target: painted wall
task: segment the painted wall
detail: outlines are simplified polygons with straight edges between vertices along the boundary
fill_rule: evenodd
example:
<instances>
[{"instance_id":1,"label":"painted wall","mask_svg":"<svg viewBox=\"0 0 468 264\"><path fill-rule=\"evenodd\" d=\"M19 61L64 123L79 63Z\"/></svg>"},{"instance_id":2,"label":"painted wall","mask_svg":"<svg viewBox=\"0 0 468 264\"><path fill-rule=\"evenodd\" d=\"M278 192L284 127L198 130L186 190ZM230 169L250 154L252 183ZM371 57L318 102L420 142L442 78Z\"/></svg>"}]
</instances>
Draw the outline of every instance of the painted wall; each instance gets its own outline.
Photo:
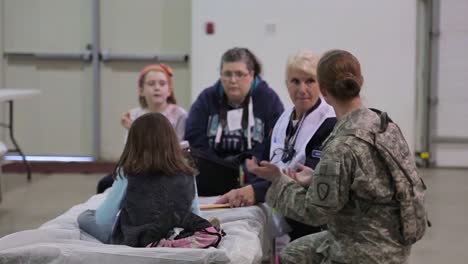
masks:
<instances>
[{"instance_id":1,"label":"painted wall","mask_svg":"<svg viewBox=\"0 0 468 264\"><path fill-rule=\"evenodd\" d=\"M3 71L4 76L3 85L8 88L24 88L41 90L41 94L33 97L20 99L15 102L15 121L14 126L16 139L25 153L32 155L90 155L92 151L92 121L92 102L91 73L89 64L79 61L46 61L29 58L7 57L5 61ZM72 1L50 0L37 1L21 0L2 0L3 6L2 19L4 52L82 52L90 41L91 1Z\"/></svg>"},{"instance_id":2,"label":"painted wall","mask_svg":"<svg viewBox=\"0 0 468 264\"><path fill-rule=\"evenodd\" d=\"M235 46L249 47L262 61L264 68L264 77L275 89L286 105L291 105L285 86L285 67L287 56L301 49L309 49L317 53L322 53L330 49L337 48L349 50L360 60L365 80L363 93L366 105L387 111L394 120L399 123L410 145L414 148L415 128L415 105L416 13L416 0L376 1L370 0L348 1L331 0L323 1L292 0L288 1L272 0L261 0L253 1L245 0L231 1L201 0L192 5L192 101L206 87L214 83L219 75L219 61L223 51ZM208 35L204 32L206 22L214 22L216 34Z\"/></svg>"},{"instance_id":3,"label":"painted wall","mask_svg":"<svg viewBox=\"0 0 468 264\"><path fill-rule=\"evenodd\" d=\"M439 16L439 26L440 34L433 39L438 48L437 55L437 64L435 74L436 84L435 82L436 90L434 95L437 100L434 119L432 146L434 156L434 160L437 166L450 167L468 167L468 116L466 115L467 109L468 93L467 84L468 62L468 23L466 13L468 10L468 2L463 0L448 0L446 1L441 1L438 12Z\"/></svg>"},{"instance_id":4,"label":"painted wall","mask_svg":"<svg viewBox=\"0 0 468 264\"><path fill-rule=\"evenodd\" d=\"M101 0L101 49L113 53L125 53L148 54L160 53L165 54L190 54L190 4L191 0L140 0L136 1L120 0ZM102 92L101 119L102 126L101 133L101 158L109 160L116 160L120 155L124 145L124 137L125 131L120 124L120 117L123 112L138 106L137 84L138 72L148 63L144 62L106 62L102 64L101 88ZM175 94L179 104L188 110L190 103L190 71L188 63L167 63L174 69L174 84Z\"/></svg>"},{"instance_id":5,"label":"painted wall","mask_svg":"<svg viewBox=\"0 0 468 264\"><path fill-rule=\"evenodd\" d=\"M29 155L74 155L89 156L93 155L93 115L101 115L101 148L100 158L108 160L116 160L120 155L123 148L125 131L120 124L120 117L123 112L138 106L136 81L140 70L148 62L106 62L101 64L101 110L97 113L93 112L92 68L90 62L70 61L42 61L44 60L9 58L1 71L4 76L4 85L13 88L33 88L41 90L41 95L31 98L19 100L15 105L15 132L17 139L24 151ZM101 17L100 21L101 49L112 53L160 54L190 54L191 0L137 0L133 1L121 0L100 0ZM45 0L41 1L19 0L0 0L3 6L2 34L5 52L83 52L91 41L92 31L92 0ZM190 106L190 69L188 63L169 63L174 70L175 93L180 105L186 108Z\"/></svg>"},{"instance_id":6,"label":"painted wall","mask_svg":"<svg viewBox=\"0 0 468 264\"><path fill-rule=\"evenodd\" d=\"M288 55L304 48L320 53L333 48L347 49L354 53L361 61L365 82L363 93L367 105L385 110L400 124L411 146L414 146L416 134L415 124L416 100L416 33L417 13L416 0L373 1L369 0L346 1L268 0L245 0L231 1L199 0L192 2L188 0L139 0L135 1L117 0L101 0L101 39L102 49L112 52L133 53L159 52L164 53L191 53L190 64L170 64L175 70L175 82L176 94L182 106L188 108L202 89L215 82L218 77L219 59L225 50L234 46L248 46L262 61L264 68L264 77L276 90L286 105L291 105L284 84L284 69ZM2 71L4 75L3 84L13 87L40 88L44 93L35 99L26 99L18 105L17 137L28 154L90 154L92 125L91 88L92 81L90 68L87 64L69 65L42 62L18 61L5 63ZM71 1L45 0L38 3L25 0L1 0L3 4L3 40L5 50L28 51L35 49L50 51L82 51L91 38L90 1ZM111 62L102 64L101 155L102 159L116 159L122 150L124 130L120 127L119 118L122 112L137 105L135 83L139 70L146 63L124 63ZM55 111L71 106L67 104L55 105L63 97L75 107L65 114ZM215 22L215 35L205 35L205 22ZM21 16L21 29L18 20ZM31 111L38 115L31 116Z\"/></svg>"}]
</instances>

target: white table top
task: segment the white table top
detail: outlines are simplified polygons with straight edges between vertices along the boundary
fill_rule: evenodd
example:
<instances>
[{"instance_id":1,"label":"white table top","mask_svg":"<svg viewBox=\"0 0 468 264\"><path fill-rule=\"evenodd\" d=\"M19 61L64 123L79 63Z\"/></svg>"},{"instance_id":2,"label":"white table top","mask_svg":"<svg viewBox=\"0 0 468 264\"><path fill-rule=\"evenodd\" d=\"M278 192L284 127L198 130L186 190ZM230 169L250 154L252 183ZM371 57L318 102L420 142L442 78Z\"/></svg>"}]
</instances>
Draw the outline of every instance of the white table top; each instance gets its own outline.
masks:
<instances>
[{"instance_id":1,"label":"white table top","mask_svg":"<svg viewBox=\"0 0 468 264\"><path fill-rule=\"evenodd\" d=\"M40 94L40 90L32 89L20 89L4 88L0 88L0 101L8 101L20 98L29 97Z\"/></svg>"}]
</instances>

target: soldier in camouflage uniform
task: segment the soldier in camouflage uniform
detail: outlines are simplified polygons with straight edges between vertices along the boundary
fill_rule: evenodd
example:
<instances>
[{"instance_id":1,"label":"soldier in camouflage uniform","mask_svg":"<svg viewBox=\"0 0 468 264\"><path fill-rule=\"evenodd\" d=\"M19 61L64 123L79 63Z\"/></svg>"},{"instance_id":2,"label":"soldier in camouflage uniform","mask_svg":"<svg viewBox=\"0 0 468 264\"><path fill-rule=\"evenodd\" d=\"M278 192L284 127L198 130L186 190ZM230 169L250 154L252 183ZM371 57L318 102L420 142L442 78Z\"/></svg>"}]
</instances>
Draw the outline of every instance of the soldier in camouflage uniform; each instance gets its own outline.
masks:
<instances>
[{"instance_id":1,"label":"soldier in camouflage uniform","mask_svg":"<svg viewBox=\"0 0 468 264\"><path fill-rule=\"evenodd\" d=\"M266 202L288 217L312 225L327 225L329 230L300 238L287 245L280 257L281 263L358 263L362 264L373 263L407 263L411 247L401 244L399 207L394 197L395 190L391 175L375 149L370 145L352 136L340 135L341 131L358 128L374 131L379 129L380 119L377 114L363 106L359 94L363 81L359 63L353 55L345 51L335 50L326 53L319 62L318 71L319 84L325 100L334 107L338 121L332 133L322 146L321 159L314 172L310 169L299 172L282 172L272 164L262 161L259 166L255 160L249 160L247 164L249 170L259 176L269 180L273 183L267 192Z\"/></svg>"}]
</instances>

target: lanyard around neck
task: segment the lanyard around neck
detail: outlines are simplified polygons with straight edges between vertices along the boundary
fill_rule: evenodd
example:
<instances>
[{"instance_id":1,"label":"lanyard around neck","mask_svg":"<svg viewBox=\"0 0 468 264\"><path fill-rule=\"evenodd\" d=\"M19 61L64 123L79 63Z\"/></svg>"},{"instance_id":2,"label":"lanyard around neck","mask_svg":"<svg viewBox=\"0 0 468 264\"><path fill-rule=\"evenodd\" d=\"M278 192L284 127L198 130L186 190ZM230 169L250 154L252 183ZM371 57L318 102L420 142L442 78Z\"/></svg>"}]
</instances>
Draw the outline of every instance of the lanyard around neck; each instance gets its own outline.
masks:
<instances>
[{"instance_id":1,"label":"lanyard around neck","mask_svg":"<svg viewBox=\"0 0 468 264\"><path fill-rule=\"evenodd\" d=\"M292 112L290 116L288 125L286 131L286 135L284 143L284 149L287 150L294 147L295 144L300 130L304 122L307 117L316 108L315 106L311 108L305 113L303 115L299 121L295 126L293 123L293 118L295 114L295 108Z\"/></svg>"}]
</instances>

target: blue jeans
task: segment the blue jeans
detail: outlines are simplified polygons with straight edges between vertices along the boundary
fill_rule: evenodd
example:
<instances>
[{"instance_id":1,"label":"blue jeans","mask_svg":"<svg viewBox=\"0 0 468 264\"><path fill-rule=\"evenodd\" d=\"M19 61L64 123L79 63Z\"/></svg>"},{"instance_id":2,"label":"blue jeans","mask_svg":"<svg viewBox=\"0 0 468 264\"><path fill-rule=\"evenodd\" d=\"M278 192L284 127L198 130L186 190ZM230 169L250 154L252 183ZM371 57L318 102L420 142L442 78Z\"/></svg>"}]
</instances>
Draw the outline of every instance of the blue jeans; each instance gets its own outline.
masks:
<instances>
[{"instance_id":1,"label":"blue jeans","mask_svg":"<svg viewBox=\"0 0 468 264\"><path fill-rule=\"evenodd\" d=\"M87 210L83 212L78 216L78 222L79 228L100 241L105 244L109 244L113 228L113 224L98 225L96 222L95 210Z\"/></svg>"}]
</instances>

